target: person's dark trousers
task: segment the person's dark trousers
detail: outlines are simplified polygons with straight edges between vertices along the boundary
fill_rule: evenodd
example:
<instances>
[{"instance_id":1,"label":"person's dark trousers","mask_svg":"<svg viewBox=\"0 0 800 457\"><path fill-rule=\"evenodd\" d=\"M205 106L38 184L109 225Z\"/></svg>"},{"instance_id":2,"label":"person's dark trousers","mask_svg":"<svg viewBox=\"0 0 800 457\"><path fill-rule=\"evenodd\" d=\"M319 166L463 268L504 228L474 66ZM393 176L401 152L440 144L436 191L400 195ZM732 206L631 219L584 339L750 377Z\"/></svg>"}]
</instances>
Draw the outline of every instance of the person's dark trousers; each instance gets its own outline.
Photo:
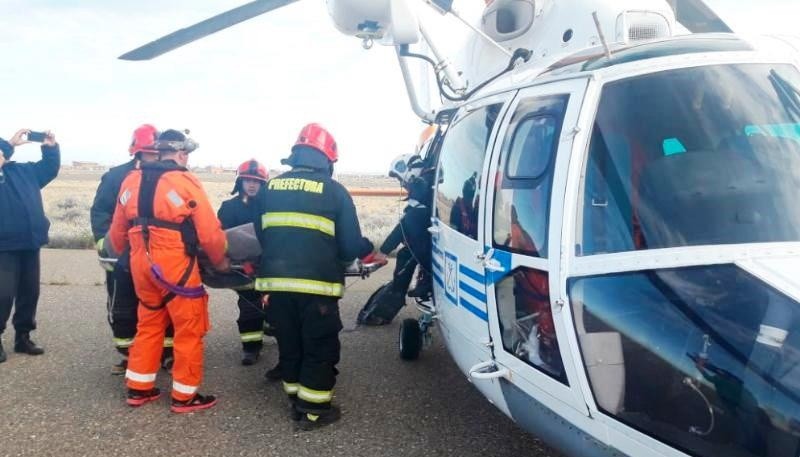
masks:
<instances>
[{"instance_id":1,"label":"person's dark trousers","mask_svg":"<svg viewBox=\"0 0 800 457\"><path fill-rule=\"evenodd\" d=\"M138 320L137 310L139 301L135 291L132 275L123 269L117 269L112 272L107 272L106 283L108 298L107 302L109 323L112 331L114 344L117 351L124 355L128 355L128 350L133 342L136 332ZM173 327L169 326L166 333L164 348L171 348L174 331Z\"/></svg>"},{"instance_id":2,"label":"person's dark trousers","mask_svg":"<svg viewBox=\"0 0 800 457\"><path fill-rule=\"evenodd\" d=\"M132 343L136 333L138 299L135 293L132 278L129 273L118 270L107 272L106 278L108 315L109 321L113 336L114 345L119 352L126 355Z\"/></svg>"},{"instance_id":3,"label":"person's dark trousers","mask_svg":"<svg viewBox=\"0 0 800 457\"><path fill-rule=\"evenodd\" d=\"M294 293L271 293L270 298L270 305L276 321L276 334L279 347L279 357L284 389L290 399L295 402L296 409L301 413L324 414L330 409L333 390L336 381L337 367L340 357L340 344L338 335L342 328L338 305L338 298Z\"/></svg>"},{"instance_id":4,"label":"person's dark trousers","mask_svg":"<svg viewBox=\"0 0 800 457\"><path fill-rule=\"evenodd\" d=\"M395 291L399 292L404 295L408 290L411 282L413 278L417 263L410 249L405 246L398 251L396 261L392 285Z\"/></svg>"},{"instance_id":5,"label":"person's dark trousers","mask_svg":"<svg viewBox=\"0 0 800 457\"><path fill-rule=\"evenodd\" d=\"M256 291L249 290L238 292L238 297L239 316L237 323L244 352L257 352L261 350L263 345L265 312L262 302L262 294Z\"/></svg>"},{"instance_id":6,"label":"person's dark trousers","mask_svg":"<svg viewBox=\"0 0 800 457\"><path fill-rule=\"evenodd\" d=\"M0 251L0 335L4 332L13 307L14 313L12 323L17 335L27 334L36 329L35 317L40 291L40 250L5 251Z\"/></svg>"}]
</instances>

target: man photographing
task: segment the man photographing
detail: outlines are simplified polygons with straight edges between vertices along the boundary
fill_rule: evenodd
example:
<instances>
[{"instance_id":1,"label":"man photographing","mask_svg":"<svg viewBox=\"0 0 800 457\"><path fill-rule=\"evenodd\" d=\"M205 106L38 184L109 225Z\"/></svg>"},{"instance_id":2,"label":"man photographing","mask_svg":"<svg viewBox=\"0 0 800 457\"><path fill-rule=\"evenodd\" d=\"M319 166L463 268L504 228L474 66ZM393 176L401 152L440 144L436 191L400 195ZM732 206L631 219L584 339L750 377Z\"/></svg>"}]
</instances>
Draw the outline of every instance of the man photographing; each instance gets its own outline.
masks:
<instances>
[{"instance_id":1,"label":"man photographing","mask_svg":"<svg viewBox=\"0 0 800 457\"><path fill-rule=\"evenodd\" d=\"M60 166L60 151L54 135L50 132L41 133L22 128L8 141L0 139L0 237L0 336L4 332L13 307L15 311L12 323L16 332L14 352L40 356L44 351L30 340L30 332L36 329L35 315L40 291L40 248L48 242L49 222L44 213L41 190L57 176ZM15 147L31 142L31 140L41 140L42 159L37 162L21 163L10 161ZM0 338L0 364L7 359Z\"/></svg>"}]
</instances>

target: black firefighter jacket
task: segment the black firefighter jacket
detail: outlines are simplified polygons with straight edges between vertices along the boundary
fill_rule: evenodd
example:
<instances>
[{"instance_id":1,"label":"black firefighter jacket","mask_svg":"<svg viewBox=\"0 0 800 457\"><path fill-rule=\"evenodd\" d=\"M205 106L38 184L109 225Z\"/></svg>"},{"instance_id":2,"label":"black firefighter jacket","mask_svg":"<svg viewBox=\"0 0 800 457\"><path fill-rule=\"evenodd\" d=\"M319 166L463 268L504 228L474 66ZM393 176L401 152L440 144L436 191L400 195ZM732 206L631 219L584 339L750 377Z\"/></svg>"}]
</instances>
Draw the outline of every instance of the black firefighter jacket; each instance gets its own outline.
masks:
<instances>
[{"instance_id":1,"label":"black firefighter jacket","mask_svg":"<svg viewBox=\"0 0 800 457\"><path fill-rule=\"evenodd\" d=\"M122 183L129 173L138 167L138 160L134 159L121 165L112 168L101 177L101 181L98 187L93 204L90 210L91 227L95 242L104 238L109 229L116 206L119 193Z\"/></svg>"},{"instance_id":2,"label":"black firefighter jacket","mask_svg":"<svg viewBox=\"0 0 800 457\"><path fill-rule=\"evenodd\" d=\"M291 292L336 297L343 296L345 266L358 257L363 257L372 251L373 245L362 236L354 204L347 190L325 173L308 169L294 169L268 181L261 203L262 207L261 230L262 260L256 287L259 291L274 292Z\"/></svg>"},{"instance_id":3,"label":"black firefighter jacket","mask_svg":"<svg viewBox=\"0 0 800 457\"><path fill-rule=\"evenodd\" d=\"M260 227L261 213L262 209L260 206L260 195L263 191L263 188L256 197L245 200L241 195L239 195L222 203L217 215L224 230L253 222L257 234Z\"/></svg>"}]
</instances>

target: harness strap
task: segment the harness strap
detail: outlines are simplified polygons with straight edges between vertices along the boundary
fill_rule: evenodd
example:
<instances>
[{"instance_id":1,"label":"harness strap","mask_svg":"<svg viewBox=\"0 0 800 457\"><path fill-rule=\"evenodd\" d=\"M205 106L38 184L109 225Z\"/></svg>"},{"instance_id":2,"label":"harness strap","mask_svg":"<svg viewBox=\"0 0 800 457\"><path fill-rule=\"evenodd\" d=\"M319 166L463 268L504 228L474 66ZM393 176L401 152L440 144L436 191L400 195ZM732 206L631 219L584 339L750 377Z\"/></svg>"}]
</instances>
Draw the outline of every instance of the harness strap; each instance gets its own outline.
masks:
<instances>
[{"instance_id":1,"label":"harness strap","mask_svg":"<svg viewBox=\"0 0 800 457\"><path fill-rule=\"evenodd\" d=\"M199 298L205 295L205 290L202 285L197 287L185 287L188 280L197 262L197 254L196 243L197 237L193 223L189 218L180 223L162 220L154 216L155 191L160 177L170 169L150 169L144 168L142 172L142 178L138 200L139 216L131 220L131 226L141 226L146 254L151 264L151 272L155 280L168 291L157 306L152 306L142 303L145 308L156 311L164 308L174 299L178 296L190 298ZM161 267L153 262L150 256L150 227L156 227L180 232L186 248L186 252L190 259L188 266L176 284L171 284L166 278Z\"/></svg>"},{"instance_id":2,"label":"harness strap","mask_svg":"<svg viewBox=\"0 0 800 457\"><path fill-rule=\"evenodd\" d=\"M152 217L140 217L134 218L131 222L131 226L133 227L137 226L146 227L152 226L170 230L178 231L182 232L184 225L183 223L179 223L171 222L159 219Z\"/></svg>"}]
</instances>

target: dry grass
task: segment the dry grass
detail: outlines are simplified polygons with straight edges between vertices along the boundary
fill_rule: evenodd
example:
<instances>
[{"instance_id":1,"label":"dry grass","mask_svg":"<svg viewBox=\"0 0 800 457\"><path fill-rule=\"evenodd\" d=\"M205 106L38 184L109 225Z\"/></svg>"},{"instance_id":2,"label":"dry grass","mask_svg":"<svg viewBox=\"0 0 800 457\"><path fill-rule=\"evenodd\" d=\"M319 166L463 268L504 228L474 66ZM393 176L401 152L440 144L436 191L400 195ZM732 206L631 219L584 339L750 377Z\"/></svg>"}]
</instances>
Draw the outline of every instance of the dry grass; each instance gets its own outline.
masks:
<instances>
[{"instance_id":1,"label":"dry grass","mask_svg":"<svg viewBox=\"0 0 800 457\"><path fill-rule=\"evenodd\" d=\"M61 175L43 190L43 195L45 210L51 222L49 248L88 249L94 245L90 227L89 212L100 177L99 173L68 171L62 171ZM380 244L390 232L402 212L403 203L396 198L380 197L356 197L355 200L364 234L376 244ZM233 176L200 175L206 190L216 209L222 201L230 198ZM396 182L387 178L367 176L344 176L339 179L345 186L359 187L389 187L396 186Z\"/></svg>"}]
</instances>

